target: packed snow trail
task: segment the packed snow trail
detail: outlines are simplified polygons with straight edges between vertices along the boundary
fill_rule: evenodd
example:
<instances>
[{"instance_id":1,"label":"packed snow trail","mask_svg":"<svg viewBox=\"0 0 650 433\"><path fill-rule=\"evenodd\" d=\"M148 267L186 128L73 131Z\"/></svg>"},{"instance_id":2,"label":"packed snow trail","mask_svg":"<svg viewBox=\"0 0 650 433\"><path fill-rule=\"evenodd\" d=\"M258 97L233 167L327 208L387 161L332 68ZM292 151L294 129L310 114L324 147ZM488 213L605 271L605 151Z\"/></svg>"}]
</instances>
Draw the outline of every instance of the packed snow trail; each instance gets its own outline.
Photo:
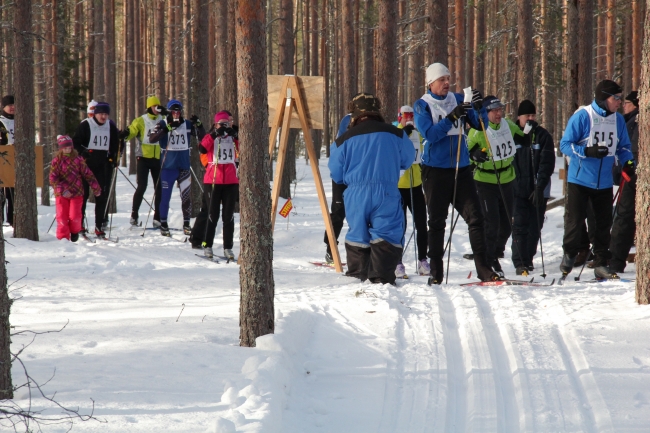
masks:
<instances>
[{"instance_id":1,"label":"packed snow trail","mask_svg":"<svg viewBox=\"0 0 650 433\"><path fill-rule=\"evenodd\" d=\"M40 243L11 238L11 229L5 228L9 282L28 275L10 288L15 298L10 321L17 330L47 331L59 329L69 320L63 332L40 335L21 355L32 377L45 384L44 390L63 404L88 412L94 398L97 417L107 422L76 423L73 431L90 432L370 432L646 432L650 421L650 350L646 340L650 327L650 309L634 304L634 283L621 282L590 284L569 279L563 287L461 287L474 265L461 257L469 250L466 226L460 220L453 241L449 285L427 287L425 277L413 276L394 287L359 282L308 262L324 259L322 216L309 169L300 167L293 201L295 208L288 220L278 220L274 236L276 334L259 338L257 348L238 347L239 267L235 264L214 264L196 257L190 245L173 241L152 230L144 234L128 227L133 189L122 177L117 182L118 213L113 216L113 236L121 238L118 244L58 241L46 231L54 215L54 207L39 207ZM547 278L557 277L562 241L562 208L550 211L543 231ZM180 197L173 192L169 219L171 227L181 227ZM14 352L29 342L31 336L13 336ZM502 263L507 276L515 276L508 252ZM26 390L17 390L16 401L28 405ZM236 215L235 254L239 254L239 223ZM221 224L215 239L215 254L221 249ZM15 385L23 382L20 369L13 368ZM37 409L48 407L38 399L32 402ZM327 160L319 164L327 180ZM413 274L413 263L406 261L407 272Z\"/></svg>"}]
</instances>

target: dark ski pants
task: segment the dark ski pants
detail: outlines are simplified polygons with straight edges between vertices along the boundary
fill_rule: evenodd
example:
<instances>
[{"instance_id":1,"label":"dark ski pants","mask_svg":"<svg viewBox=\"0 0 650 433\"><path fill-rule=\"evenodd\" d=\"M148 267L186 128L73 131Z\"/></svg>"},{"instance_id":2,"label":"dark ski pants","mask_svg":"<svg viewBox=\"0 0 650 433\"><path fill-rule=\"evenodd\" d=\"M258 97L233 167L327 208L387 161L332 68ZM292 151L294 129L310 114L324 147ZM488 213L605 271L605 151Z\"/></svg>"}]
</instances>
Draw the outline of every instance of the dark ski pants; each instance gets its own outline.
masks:
<instances>
[{"instance_id":1,"label":"dark ski pants","mask_svg":"<svg viewBox=\"0 0 650 433\"><path fill-rule=\"evenodd\" d=\"M10 225L13 226L14 206L14 202L15 188L11 187L3 188L6 204L6 217L5 221Z\"/></svg>"},{"instance_id":2,"label":"dark ski pants","mask_svg":"<svg viewBox=\"0 0 650 433\"><path fill-rule=\"evenodd\" d=\"M112 179L113 168L109 163L95 164L91 164L87 161L89 169L91 170L101 188L101 193L99 197L95 197L95 227L100 230L107 212L105 212L110 188L110 183ZM82 208L83 221L86 217L86 206L89 195L89 185L85 180L83 181L84 189L84 198Z\"/></svg>"},{"instance_id":3,"label":"dark ski pants","mask_svg":"<svg viewBox=\"0 0 650 433\"><path fill-rule=\"evenodd\" d=\"M396 277L394 270L399 263L401 258L402 249L391 244L382 239L378 241L371 241L370 247L366 247L352 244L347 241L345 243L348 270L345 275L357 278L363 281L369 279L372 283L391 284L395 284Z\"/></svg>"},{"instance_id":4,"label":"dark ski pants","mask_svg":"<svg viewBox=\"0 0 650 433\"><path fill-rule=\"evenodd\" d=\"M213 190L213 185L209 184L204 184L204 191L205 201L209 204L210 208L207 224L207 233L205 237L205 246L212 247L216 230L216 226L219 219L221 207L223 205L221 216L223 223L223 245L224 249L233 249L234 223L234 212L235 204L238 200L239 190L239 184L215 184Z\"/></svg>"},{"instance_id":5,"label":"dark ski pants","mask_svg":"<svg viewBox=\"0 0 650 433\"><path fill-rule=\"evenodd\" d=\"M620 272L624 271L627 261L627 257L634 242L635 234L636 230L635 217L636 175L630 182L626 182L620 194L620 200L617 206L611 233L610 249L611 253L610 268L615 271Z\"/></svg>"},{"instance_id":6,"label":"dark ski pants","mask_svg":"<svg viewBox=\"0 0 650 433\"><path fill-rule=\"evenodd\" d=\"M591 205L594 211L593 252L595 259L594 266L605 266L610 256L609 246L611 238L610 231L612 224L612 188L597 190L573 183L568 183L565 207L563 248L565 253L575 257L583 245L583 226L587 213L587 205Z\"/></svg>"},{"instance_id":7,"label":"dark ski pants","mask_svg":"<svg viewBox=\"0 0 650 433\"><path fill-rule=\"evenodd\" d=\"M341 231L346 217L345 208L343 197L343 193L347 189L347 185L343 184L338 184L332 181L332 194L331 211L330 215L337 243ZM331 250L329 244L329 239L325 230L324 237L324 241L327 246L326 249L327 253L331 254Z\"/></svg>"},{"instance_id":8,"label":"dark ski pants","mask_svg":"<svg viewBox=\"0 0 650 433\"><path fill-rule=\"evenodd\" d=\"M428 238L427 229L427 211L422 186L420 185L412 188L413 202L411 204L411 188L400 188L399 190L402 197L402 207L404 214L404 230L406 233L407 223L407 208L411 210L411 214L415 222L417 250L418 254L418 260L423 260L427 259Z\"/></svg>"},{"instance_id":9,"label":"dark ski pants","mask_svg":"<svg viewBox=\"0 0 650 433\"><path fill-rule=\"evenodd\" d=\"M533 267L533 259L536 254L541 231L544 221L546 206L548 199L544 199L542 207L535 207L527 197L515 197L514 202L513 225L513 240L511 244L512 260L515 267L525 266L529 267ZM521 255L517 249L516 244L521 248Z\"/></svg>"},{"instance_id":10,"label":"dark ski pants","mask_svg":"<svg viewBox=\"0 0 650 433\"><path fill-rule=\"evenodd\" d=\"M157 183L160 175L161 165L160 159L152 158L137 157L137 173L136 177L137 181L137 187L133 197L132 211L132 215L137 215L143 200L143 197L148 185L148 181L149 173L151 173L152 180L154 187L158 184L158 189L155 195L154 208L154 220L160 221L160 216L159 212L161 195L160 185Z\"/></svg>"},{"instance_id":11,"label":"dark ski pants","mask_svg":"<svg viewBox=\"0 0 650 433\"><path fill-rule=\"evenodd\" d=\"M423 165L422 172L423 184L428 212L428 244L429 250L428 255L431 260L431 275L441 282L444 273L443 262L443 254L445 243L445 229L449 206L453 200L455 168L436 168ZM479 279L489 279L493 272L486 262L486 248L484 234L484 221L472 173L471 167L459 168L455 207L466 223L469 229L469 238Z\"/></svg>"},{"instance_id":12,"label":"dark ski pants","mask_svg":"<svg viewBox=\"0 0 650 433\"><path fill-rule=\"evenodd\" d=\"M499 185L477 181L476 186L481 205L485 223L486 257L490 265L503 255L508 240L511 234L511 225L508 216L512 216L514 199L512 182Z\"/></svg>"}]
</instances>

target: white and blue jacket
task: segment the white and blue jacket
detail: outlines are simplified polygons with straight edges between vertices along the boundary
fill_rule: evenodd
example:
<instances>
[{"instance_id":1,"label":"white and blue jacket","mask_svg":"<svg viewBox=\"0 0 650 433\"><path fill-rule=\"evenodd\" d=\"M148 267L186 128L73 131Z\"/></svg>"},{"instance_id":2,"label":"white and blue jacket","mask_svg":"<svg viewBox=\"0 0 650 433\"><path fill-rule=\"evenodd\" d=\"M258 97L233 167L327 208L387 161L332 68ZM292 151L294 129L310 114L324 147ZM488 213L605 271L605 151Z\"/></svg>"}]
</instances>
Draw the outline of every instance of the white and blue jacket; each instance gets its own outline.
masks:
<instances>
[{"instance_id":1,"label":"white and blue jacket","mask_svg":"<svg viewBox=\"0 0 650 433\"><path fill-rule=\"evenodd\" d=\"M615 161L615 156L607 156L603 158L593 158L585 156L585 149L592 141L590 136L591 124L590 114L584 109L579 109L570 117L560 144L560 151L570 158L568 178L568 182L594 189L605 189L613 187L612 168ZM618 142L615 154L622 165L634 158L631 150L631 144L623 116L619 113L613 113L616 117L616 126ZM590 107L599 115L606 116L606 112L594 100Z\"/></svg>"}]
</instances>

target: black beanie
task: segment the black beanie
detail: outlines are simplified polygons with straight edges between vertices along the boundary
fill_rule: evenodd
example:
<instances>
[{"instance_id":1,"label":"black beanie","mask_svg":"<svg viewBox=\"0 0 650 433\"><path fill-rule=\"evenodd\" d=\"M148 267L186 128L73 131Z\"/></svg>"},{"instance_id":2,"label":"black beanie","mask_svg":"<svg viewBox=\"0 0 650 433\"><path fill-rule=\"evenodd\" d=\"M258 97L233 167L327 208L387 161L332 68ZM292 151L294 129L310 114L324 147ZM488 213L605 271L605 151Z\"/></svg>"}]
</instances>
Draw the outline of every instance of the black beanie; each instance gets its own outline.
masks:
<instances>
[{"instance_id":1,"label":"black beanie","mask_svg":"<svg viewBox=\"0 0 650 433\"><path fill-rule=\"evenodd\" d=\"M517 116L532 114L536 114L536 108L533 102L529 100L524 100L519 104Z\"/></svg>"},{"instance_id":2,"label":"black beanie","mask_svg":"<svg viewBox=\"0 0 650 433\"><path fill-rule=\"evenodd\" d=\"M632 102L638 109L639 105L638 91L635 90L635 91L630 92L625 98L625 100Z\"/></svg>"},{"instance_id":3,"label":"black beanie","mask_svg":"<svg viewBox=\"0 0 650 433\"><path fill-rule=\"evenodd\" d=\"M622 89L620 85L615 82L611 80L602 80L597 86L595 92L595 97L596 101L604 101L610 97L619 93L622 93Z\"/></svg>"},{"instance_id":4,"label":"black beanie","mask_svg":"<svg viewBox=\"0 0 650 433\"><path fill-rule=\"evenodd\" d=\"M9 105L13 105L14 103L14 96L12 95L5 95L2 99L1 103L2 107L5 107Z\"/></svg>"},{"instance_id":5,"label":"black beanie","mask_svg":"<svg viewBox=\"0 0 650 433\"><path fill-rule=\"evenodd\" d=\"M104 102L98 102L96 106L95 107L94 114L98 114L105 113L110 115L110 107L108 103Z\"/></svg>"}]
</instances>

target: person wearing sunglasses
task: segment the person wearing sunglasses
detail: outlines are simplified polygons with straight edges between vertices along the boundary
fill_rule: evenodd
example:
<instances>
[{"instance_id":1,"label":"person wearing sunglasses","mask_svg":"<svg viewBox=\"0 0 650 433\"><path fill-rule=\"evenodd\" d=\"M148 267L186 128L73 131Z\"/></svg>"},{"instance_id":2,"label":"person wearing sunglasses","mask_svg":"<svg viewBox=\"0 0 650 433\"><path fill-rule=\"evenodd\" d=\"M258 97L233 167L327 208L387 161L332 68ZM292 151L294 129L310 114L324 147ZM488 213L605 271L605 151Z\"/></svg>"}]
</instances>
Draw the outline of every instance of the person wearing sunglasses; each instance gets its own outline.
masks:
<instances>
[{"instance_id":1,"label":"person wearing sunglasses","mask_svg":"<svg viewBox=\"0 0 650 433\"><path fill-rule=\"evenodd\" d=\"M137 187L133 196L132 209L130 224L136 227L139 223L139 211L148 183L148 178L150 173L154 187L156 187L160 173L160 145L151 142L150 135L156 126L168 113L166 108L162 106L158 96L149 96L146 102L147 108L146 113L132 121L131 125L120 132L120 138L125 141L136 138ZM160 226L160 216L159 212L160 202L160 190L155 194L153 223L155 228Z\"/></svg>"},{"instance_id":2,"label":"person wearing sunglasses","mask_svg":"<svg viewBox=\"0 0 650 433\"><path fill-rule=\"evenodd\" d=\"M603 80L596 87L594 100L588 105L580 108L570 117L560 144L561 151L570 158L568 173L565 212L563 248L564 252L560 268L564 276L571 272L581 243L583 223L586 217L586 210L589 203L593 207L595 219L595 226L593 243L594 265L594 275L600 279L615 279L619 276L609 268L608 261L611 257L610 248L613 204L613 182L612 169L616 156L623 167L623 172L632 177L635 172L635 164L625 120L621 114L616 112L622 105L622 89L619 84L611 80Z\"/></svg>"},{"instance_id":3,"label":"person wearing sunglasses","mask_svg":"<svg viewBox=\"0 0 650 433\"><path fill-rule=\"evenodd\" d=\"M183 230L186 235L191 235L190 217L192 212L191 191L190 150L191 135L195 135L199 141L205 136L205 131L200 121L196 115L191 116L191 120L187 120L182 117L183 106L180 101L173 99L168 102L167 107L168 114L166 118L158 123L148 139L152 143L159 143L161 154L160 189L160 230L162 236L170 236L168 220L169 205L174 184L177 183L181 194L183 221Z\"/></svg>"}]
</instances>

